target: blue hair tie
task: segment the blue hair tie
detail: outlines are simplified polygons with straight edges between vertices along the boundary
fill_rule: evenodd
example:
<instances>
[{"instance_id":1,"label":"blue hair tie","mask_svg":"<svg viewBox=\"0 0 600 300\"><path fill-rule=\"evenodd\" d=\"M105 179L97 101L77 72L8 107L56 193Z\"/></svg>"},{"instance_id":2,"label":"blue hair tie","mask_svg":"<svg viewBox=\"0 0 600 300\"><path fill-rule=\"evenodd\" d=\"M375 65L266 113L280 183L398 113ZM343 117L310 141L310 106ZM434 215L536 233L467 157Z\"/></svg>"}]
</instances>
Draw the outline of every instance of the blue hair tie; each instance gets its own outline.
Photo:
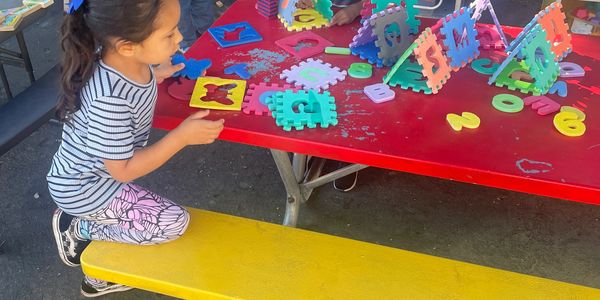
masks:
<instances>
[{"instance_id":1,"label":"blue hair tie","mask_svg":"<svg viewBox=\"0 0 600 300\"><path fill-rule=\"evenodd\" d=\"M70 4L69 2L69 7L67 12L68 14L72 14L76 11L81 7L85 0L71 0Z\"/></svg>"}]
</instances>

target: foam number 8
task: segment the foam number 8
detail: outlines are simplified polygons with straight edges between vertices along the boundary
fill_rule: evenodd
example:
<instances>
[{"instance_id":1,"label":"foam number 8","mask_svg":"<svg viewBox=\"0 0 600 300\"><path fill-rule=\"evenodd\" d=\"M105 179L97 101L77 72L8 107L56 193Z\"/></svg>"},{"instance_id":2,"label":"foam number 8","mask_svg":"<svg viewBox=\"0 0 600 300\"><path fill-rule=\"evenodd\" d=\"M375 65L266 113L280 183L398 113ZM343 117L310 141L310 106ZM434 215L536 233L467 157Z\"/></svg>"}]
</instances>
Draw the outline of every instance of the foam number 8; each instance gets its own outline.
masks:
<instances>
[{"instance_id":1,"label":"foam number 8","mask_svg":"<svg viewBox=\"0 0 600 300\"><path fill-rule=\"evenodd\" d=\"M370 78L372 75L372 67L370 64L364 63L353 63L348 70L348 74L352 77L357 78Z\"/></svg>"},{"instance_id":2,"label":"foam number 8","mask_svg":"<svg viewBox=\"0 0 600 300\"><path fill-rule=\"evenodd\" d=\"M452 113L448 114L446 118L453 130L457 131L461 131L463 127L469 128L471 129L478 128L480 124L480 118L476 115L472 113L468 112L463 112L461 116Z\"/></svg>"},{"instance_id":3,"label":"foam number 8","mask_svg":"<svg viewBox=\"0 0 600 300\"><path fill-rule=\"evenodd\" d=\"M523 109L524 105L523 100L519 97L509 94L499 94L493 97L492 104L497 110L508 113L514 113L519 112Z\"/></svg>"},{"instance_id":4,"label":"foam number 8","mask_svg":"<svg viewBox=\"0 0 600 300\"><path fill-rule=\"evenodd\" d=\"M586 131L586 127L584 123L578 117L577 113L570 111L563 111L555 115L553 122L556 129L563 135L571 137L575 137L583 135Z\"/></svg>"}]
</instances>

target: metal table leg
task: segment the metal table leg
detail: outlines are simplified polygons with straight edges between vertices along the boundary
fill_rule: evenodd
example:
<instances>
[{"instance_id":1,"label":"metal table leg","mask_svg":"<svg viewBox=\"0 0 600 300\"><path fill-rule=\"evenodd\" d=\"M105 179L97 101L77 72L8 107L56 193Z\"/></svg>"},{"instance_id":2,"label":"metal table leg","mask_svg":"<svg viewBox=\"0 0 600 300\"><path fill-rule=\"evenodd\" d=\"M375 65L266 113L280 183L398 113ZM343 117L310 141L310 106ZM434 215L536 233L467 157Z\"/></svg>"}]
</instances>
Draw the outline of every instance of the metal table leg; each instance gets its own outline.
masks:
<instances>
[{"instance_id":1,"label":"metal table leg","mask_svg":"<svg viewBox=\"0 0 600 300\"><path fill-rule=\"evenodd\" d=\"M8 80L5 71L4 66L1 62L0 65L0 78L2 81L8 99L12 99L13 97L10 88Z\"/></svg>"},{"instance_id":2,"label":"metal table leg","mask_svg":"<svg viewBox=\"0 0 600 300\"><path fill-rule=\"evenodd\" d=\"M322 158L313 157L313 161L308 170L306 168L307 156L302 154L293 154L292 162L290 161L289 152L271 149L272 155L276 164L287 193L286 210L283 225L295 227L298 219L300 204L308 201L313 189L360 170L368 167L367 165L353 164L321 176L321 172L326 160Z\"/></svg>"},{"instance_id":3,"label":"metal table leg","mask_svg":"<svg viewBox=\"0 0 600 300\"><path fill-rule=\"evenodd\" d=\"M35 78L32 65L27 47L22 31L18 31L16 34L16 38L18 42L20 50L20 56L23 60L24 64L24 68L25 68L28 74L30 81L32 84L35 82Z\"/></svg>"},{"instance_id":4,"label":"metal table leg","mask_svg":"<svg viewBox=\"0 0 600 300\"><path fill-rule=\"evenodd\" d=\"M290 160L288 152L272 149L271 152L285 187L287 194L286 210L283 225L296 227L300 203L304 201L303 197Z\"/></svg>"}]
</instances>

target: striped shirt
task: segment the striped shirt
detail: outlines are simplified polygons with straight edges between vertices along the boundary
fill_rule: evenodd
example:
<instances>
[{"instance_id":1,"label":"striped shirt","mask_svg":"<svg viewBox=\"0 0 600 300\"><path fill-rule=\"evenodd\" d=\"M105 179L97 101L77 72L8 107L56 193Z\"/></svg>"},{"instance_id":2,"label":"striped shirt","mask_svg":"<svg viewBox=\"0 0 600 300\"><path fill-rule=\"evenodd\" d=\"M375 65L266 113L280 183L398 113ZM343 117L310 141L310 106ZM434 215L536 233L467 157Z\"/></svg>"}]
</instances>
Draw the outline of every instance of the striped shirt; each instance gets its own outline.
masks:
<instances>
[{"instance_id":1,"label":"striped shirt","mask_svg":"<svg viewBox=\"0 0 600 300\"><path fill-rule=\"evenodd\" d=\"M147 144L157 96L157 86L153 74L150 82L142 85L131 81L114 69L99 61L92 76L80 93L81 107L63 127L62 142L53 158L52 165L47 176L49 190L53 199L60 208L71 215L86 216L98 211L108 205L109 201L119 194L125 184L112 178L105 166L103 160L126 160L131 158L136 150L142 148Z\"/></svg>"}]
</instances>

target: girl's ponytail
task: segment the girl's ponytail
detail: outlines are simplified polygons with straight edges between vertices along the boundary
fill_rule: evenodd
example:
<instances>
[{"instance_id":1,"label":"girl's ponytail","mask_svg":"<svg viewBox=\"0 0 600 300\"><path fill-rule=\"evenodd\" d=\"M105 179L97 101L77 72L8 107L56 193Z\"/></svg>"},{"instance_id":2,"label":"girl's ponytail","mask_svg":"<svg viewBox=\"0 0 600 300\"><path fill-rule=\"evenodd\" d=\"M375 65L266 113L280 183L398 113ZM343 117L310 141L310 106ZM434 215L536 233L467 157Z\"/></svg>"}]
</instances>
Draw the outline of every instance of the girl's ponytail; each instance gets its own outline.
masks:
<instances>
[{"instance_id":1,"label":"girl's ponytail","mask_svg":"<svg viewBox=\"0 0 600 300\"><path fill-rule=\"evenodd\" d=\"M135 43L140 43L150 36L153 31L162 0L83 0L80 5L65 15L61 29L61 43L63 54L61 65L61 89L56 114L59 120L68 121L75 112L80 108L81 100L79 95L82 88L92 76L98 56L97 49L101 48L105 51L112 49L111 40L123 40Z\"/></svg>"},{"instance_id":2,"label":"girl's ponytail","mask_svg":"<svg viewBox=\"0 0 600 300\"><path fill-rule=\"evenodd\" d=\"M81 103L79 92L90 78L94 69L95 62L97 58L96 47L97 47L93 33L87 25L82 7L71 14L65 15L61 29L61 43L63 54L61 61L61 91L58 102L56 115L59 120L64 121L68 121L71 115L79 109Z\"/></svg>"}]
</instances>

